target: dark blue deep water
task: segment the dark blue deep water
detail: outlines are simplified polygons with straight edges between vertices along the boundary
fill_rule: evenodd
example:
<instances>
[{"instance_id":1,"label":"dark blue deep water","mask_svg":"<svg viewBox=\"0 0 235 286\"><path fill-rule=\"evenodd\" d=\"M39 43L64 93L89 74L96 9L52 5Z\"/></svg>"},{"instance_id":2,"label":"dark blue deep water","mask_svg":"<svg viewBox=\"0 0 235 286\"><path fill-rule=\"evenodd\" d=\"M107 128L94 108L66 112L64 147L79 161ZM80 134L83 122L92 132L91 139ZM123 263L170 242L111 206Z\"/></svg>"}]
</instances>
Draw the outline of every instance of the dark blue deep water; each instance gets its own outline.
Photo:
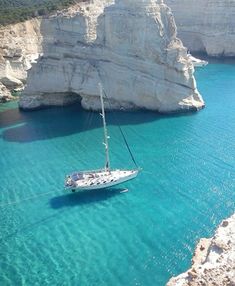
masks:
<instances>
[{"instance_id":1,"label":"dark blue deep water","mask_svg":"<svg viewBox=\"0 0 235 286\"><path fill-rule=\"evenodd\" d=\"M104 161L101 122L99 115L84 111L77 106L22 113L12 104L2 106L0 114L0 255L0 285L80 285L84 286L103 285L144 285L164 285L171 276L181 273L189 267L193 251L199 238L211 236L220 221L234 212L235 203L235 63L216 62L196 71L198 87L206 102L206 108L198 113L165 116L150 112L115 113L116 114L136 158L143 171L136 179L124 185L130 192L120 193L120 188L72 194L67 194L63 189L64 175L75 170L102 167ZM111 139L111 162L114 167L133 167L112 114L107 114Z\"/></svg>"}]
</instances>

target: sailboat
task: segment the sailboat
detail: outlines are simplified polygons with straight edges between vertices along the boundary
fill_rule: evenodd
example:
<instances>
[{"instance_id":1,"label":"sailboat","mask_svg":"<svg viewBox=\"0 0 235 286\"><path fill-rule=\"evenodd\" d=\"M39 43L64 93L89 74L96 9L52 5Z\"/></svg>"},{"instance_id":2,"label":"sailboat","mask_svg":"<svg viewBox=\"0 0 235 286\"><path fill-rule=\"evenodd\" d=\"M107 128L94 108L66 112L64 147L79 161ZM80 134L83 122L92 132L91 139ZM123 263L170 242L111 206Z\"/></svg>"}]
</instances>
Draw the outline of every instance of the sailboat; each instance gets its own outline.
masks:
<instances>
[{"instance_id":1,"label":"sailboat","mask_svg":"<svg viewBox=\"0 0 235 286\"><path fill-rule=\"evenodd\" d=\"M138 174L139 170L128 145L127 146L128 149L136 166L136 169L127 170L119 169L111 169L110 165L109 146L108 142L109 138L106 123L103 96L103 89L100 83L99 85L101 106L102 113L100 114L102 118L103 123L104 135L104 142L103 142L105 150L105 164L104 168L95 170L83 171L75 172L67 176L65 180L65 188L73 192L85 190L90 190L107 188L113 186L117 185L135 178ZM127 145L125 138L124 139Z\"/></svg>"}]
</instances>

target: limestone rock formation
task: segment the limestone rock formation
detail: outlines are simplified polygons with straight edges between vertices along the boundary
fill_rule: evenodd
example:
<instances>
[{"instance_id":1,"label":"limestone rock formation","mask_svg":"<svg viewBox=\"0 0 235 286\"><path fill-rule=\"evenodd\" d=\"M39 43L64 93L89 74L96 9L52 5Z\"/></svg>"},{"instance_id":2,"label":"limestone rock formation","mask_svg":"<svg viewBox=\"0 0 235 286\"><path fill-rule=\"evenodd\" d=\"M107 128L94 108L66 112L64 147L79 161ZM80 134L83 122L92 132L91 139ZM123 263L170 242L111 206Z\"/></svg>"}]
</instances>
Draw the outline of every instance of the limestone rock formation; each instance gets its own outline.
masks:
<instances>
[{"instance_id":1,"label":"limestone rock formation","mask_svg":"<svg viewBox=\"0 0 235 286\"><path fill-rule=\"evenodd\" d=\"M27 72L31 67L31 63L35 61L38 57L41 50L41 42L40 23L40 19L33 19L28 21L12 25L5 26L0 28L0 74L1 92L2 96L9 98L10 91L23 89L27 76Z\"/></svg>"},{"instance_id":2,"label":"limestone rock formation","mask_svg":"<svg viewBox=\"0 0 235 286\"><path fill-rule=\"evenodd\" d=\"M0 82L0 103L4 103L8 101L13 100L16 98L14 97L13 97L8 89Z\"/></svg>"},{"instance_id":3,"label":"limestone rock formation","mask_svg":"<svg viewBox=\"0 0 235 286\"><path fill-rule=\"evenodd\" d=\"M218 228L213 238L209 239L201 239L199 243L196 248L194 256L192 261L192 265L191 269L184 273L176 277L174 277L168 282L167 286L197 286L201 285L212 286L229 286L235 285L235 214L228 219L223 221Z\"/></svg>"},{"instance_id":4,"label":"limestone rock formation","mask_svg":"<svg viewBox=\"0 0 235 286\"><path fill-rule=\"evenodd\" d=\"M165 0L165 3L172 9L176 22L178 34L186 47L188 47L191 52L201 52L206 53L211 56L235 56L235 0L224 1L218 0L178 0Z\"/></svg>"},{"instance_id":5,"label":"limestone rock formation","mask_svg":"<svg viewBox=\"0 0 235 286\"><path fill-rule=\"evenodd\" d=\"M187 50L176 36L176 27L171 11L162 1L148 0L98 0L88 2L72 7L66 12L60 13L43 21L41 25L41 32L43 36L43 55L30 71L26 88L20 102L20 107L24 109L32 109L50 105L61 105L81 99L82 106L87 109L100 109L98 83L101 82L111 104L105 103L107 108L143 108L165 112L194 109L199 109L205 104L197 90L195 80L193 76L194 69L192 63L187 56Z\"/></svg>"}]
</instances>

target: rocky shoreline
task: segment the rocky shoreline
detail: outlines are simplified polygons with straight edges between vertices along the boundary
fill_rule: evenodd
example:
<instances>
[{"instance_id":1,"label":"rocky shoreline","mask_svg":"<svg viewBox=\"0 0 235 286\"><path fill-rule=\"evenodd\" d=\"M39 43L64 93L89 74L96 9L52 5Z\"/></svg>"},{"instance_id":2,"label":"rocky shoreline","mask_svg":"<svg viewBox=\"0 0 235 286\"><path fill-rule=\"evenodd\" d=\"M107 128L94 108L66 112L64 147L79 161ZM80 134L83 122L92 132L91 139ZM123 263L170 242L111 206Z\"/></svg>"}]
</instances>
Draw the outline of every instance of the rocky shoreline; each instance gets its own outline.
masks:
<instances>
[{"instance_id":1,"label":"rocky shoreline","mask_svg":"<svg viewBox=\"0 0 235 286\"><path fill-rule=\"evenodd\" d=\"M230 218L223 220L217 229L213 238L208 239L204 238L200 240L196 248L192 261L192 265L190 269L184 273L176 277L171 278L167 285L168 286L231 286L235 285L235 213Z\"/></svg>"},{"instance_id":2,"label":"rocky shoreline","mask_svg":"<svg viewBox=\"0 0 235 286\"><path fill-rule=\"evenodd\" d=\"M0 82L0 103L3 103L8 102L15 99L16 98L12 96L10 91Z\"/></svg>"},{"instance_id":3,"label":"rocky shoreline","mask_svg":"<svg viewBox=\"0 0 235 286\"><path fill-rule=\"evenodd\" d=\"M5 102L11 100L15 100L17 97L10 95L14 91L18 91L23 90L26 83L28 71L37 60L42 50L41 44L42 38L40 30L41 19L34 18L34 19L23 22L16 24L9 25L4 27L0 27L0 102Z\"/></svg>"}]
</instances>

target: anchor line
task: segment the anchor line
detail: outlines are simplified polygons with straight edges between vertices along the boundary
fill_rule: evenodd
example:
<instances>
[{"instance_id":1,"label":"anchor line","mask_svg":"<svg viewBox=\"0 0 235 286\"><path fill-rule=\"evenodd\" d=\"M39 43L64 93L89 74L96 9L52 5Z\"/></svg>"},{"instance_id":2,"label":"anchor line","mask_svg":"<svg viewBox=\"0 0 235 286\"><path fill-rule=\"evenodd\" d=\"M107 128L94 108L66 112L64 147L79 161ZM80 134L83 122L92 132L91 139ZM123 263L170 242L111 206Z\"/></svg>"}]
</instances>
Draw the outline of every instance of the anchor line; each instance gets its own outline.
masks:
<instances>
[{"instance_id":1,"label":"anchor line","mask_svg":"<svg viewBox=\"0 0 235 286\"><path fill-rule=\"evenodd\" d=\"M58 193L60 192L51 191L50 192L38 194L39 195L28 197L26 198L21 200L17 200L12 202L0 204L0 208L1 208L11 205L16 205L21 203L25 201L30 201L28 200L36 199L36 198L48 195L52 193Z\"/></svg>"}]
</instances>

